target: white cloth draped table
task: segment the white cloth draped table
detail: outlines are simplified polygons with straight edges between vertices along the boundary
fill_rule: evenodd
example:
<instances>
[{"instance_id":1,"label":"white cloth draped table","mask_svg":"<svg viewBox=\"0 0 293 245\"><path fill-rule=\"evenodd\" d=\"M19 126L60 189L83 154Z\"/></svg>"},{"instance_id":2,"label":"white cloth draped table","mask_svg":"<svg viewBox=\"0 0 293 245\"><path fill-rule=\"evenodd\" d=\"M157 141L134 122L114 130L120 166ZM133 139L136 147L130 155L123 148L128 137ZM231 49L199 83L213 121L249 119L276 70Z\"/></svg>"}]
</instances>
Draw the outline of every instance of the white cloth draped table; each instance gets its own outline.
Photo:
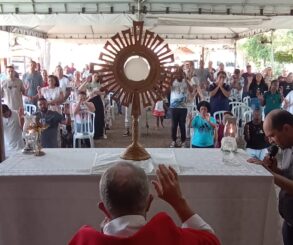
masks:
<instances>
[{"instance_id":1,"label":"white cloth draped table","mask_svg":"<svg viewBox=\"0 0 293 245\"><path fill-rule=\"evenodd\" d=\"M89 149L44 149L46 156L38 157L19 153L0 164L0 244L23 245L23 244L38 245L66 244L81 225L85 224L92 225L98 229L103 216L96 206L99 200L98 185L100 174L92 170L92 166L103 165L105 162L98 158L106 154L114 159L125 149L115 148L93 148ZM223 245L281 245L280 234L280 222L276 204L276 195L272 175L261 166L250 164L245 161L249 158L244 152L240 151L236 156L241 166L233 166L225 165L222 161L222 152L218 149L147 149L155 158L153 167L157 166L155 161L173 159L172 165L179 170L180 183L184 194L195 211L207 222L211 225L221 240ZM148 218L160 211L167 211L179 225L179 220L170 206L157 198L153 201ZM154 169L149 169L149 179L154 178ZM155 193L152 185L151 192Z\"/></svg>"}]
</instances>

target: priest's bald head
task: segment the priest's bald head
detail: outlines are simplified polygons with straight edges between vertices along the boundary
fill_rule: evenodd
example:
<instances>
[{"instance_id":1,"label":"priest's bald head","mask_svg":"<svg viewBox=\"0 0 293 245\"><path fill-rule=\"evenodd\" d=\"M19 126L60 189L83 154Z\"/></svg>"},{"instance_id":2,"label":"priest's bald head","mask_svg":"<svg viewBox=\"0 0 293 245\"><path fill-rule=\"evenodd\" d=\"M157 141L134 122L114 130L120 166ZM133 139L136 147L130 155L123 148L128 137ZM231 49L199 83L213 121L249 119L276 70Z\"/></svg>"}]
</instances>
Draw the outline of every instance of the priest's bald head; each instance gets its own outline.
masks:
<instances>
[{"instance_id":1,"label":"priest's bald head","mask_svg":"<svg viewBox=\"0 0 293 245\"><path fill-rule=\"evenodd\" d=\"M112 218L119 217L125 215L141 215L145 216L151 202L152 198L149 193L149 189L148 180L146 175L143 169L130 163L123 161L121 161L109 168L108 168L102 176L100 182L100 196L104 205L104 206Z\"/></svg>"},{"instance_id":2,"label":"priest's bald head","mask_svg":"<svg viewBox=\"0 0 293 245\"><path fill-rule=\"evenodd\" d=\"M279 110L274 110L269 113L266 117L264 123L264 131L270 142L270 143L274 143L276 144L283 149L289 148L293 146L293 116L290 112L283 110L277 109Z\"/></svg>"}]
</instances>

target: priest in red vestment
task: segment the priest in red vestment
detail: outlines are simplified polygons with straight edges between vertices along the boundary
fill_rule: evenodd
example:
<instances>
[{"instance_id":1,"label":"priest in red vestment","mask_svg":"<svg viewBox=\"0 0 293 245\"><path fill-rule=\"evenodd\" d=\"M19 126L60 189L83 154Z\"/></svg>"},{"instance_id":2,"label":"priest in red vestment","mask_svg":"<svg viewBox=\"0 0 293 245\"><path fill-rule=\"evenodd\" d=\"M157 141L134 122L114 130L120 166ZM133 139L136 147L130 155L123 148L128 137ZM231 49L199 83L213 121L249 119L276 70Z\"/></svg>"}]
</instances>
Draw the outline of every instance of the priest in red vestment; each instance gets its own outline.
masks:
<instances>
[{"instance_id":1,"label":"priest in red vestment","mask_svg":"<svg viewBox=\"0 0 293 245\"><path fill-rule=\"evenodd\" d=\"M102 201L99 205L100 209L105 213L106 219L100 232L89 226L84 226L77 232L69 243L69 245L163 245L221 245L213 230L201 217L192 210L184 196L182 195L176 171L171 167L160 164L156 172L157 180L152 181L158 196L160 198L170 204L174 209L182 222L182 227L177 227L170 217L165 213L159 213L153 217L150 221L146 221L146 214L151 204L153 198L149 191L148 179L143 169L133 164L121 161L105 171L101 178L100 185L100 196Z\"/></svg>"}]
</instances>

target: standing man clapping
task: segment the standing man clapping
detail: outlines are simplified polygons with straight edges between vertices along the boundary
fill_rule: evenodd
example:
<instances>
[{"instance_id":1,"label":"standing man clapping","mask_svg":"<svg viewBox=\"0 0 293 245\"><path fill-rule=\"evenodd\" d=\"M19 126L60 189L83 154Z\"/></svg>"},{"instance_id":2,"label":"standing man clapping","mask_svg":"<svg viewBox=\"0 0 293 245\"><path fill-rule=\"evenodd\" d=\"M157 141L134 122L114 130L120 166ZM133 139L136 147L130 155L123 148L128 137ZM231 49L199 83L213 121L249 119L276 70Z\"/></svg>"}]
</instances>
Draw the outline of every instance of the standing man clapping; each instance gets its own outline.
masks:
<instances>
[{"instance_id":1,"label":"standing man clapping","mask_svg":"<svg viewBox=\"0 0 293 245\"><path fill-rule=\"evenodd\" d=\"M36 62L32 60L30 66L30 71L24 74L23 78L24 86L27 90L27 98L24 103L37 105L38 97L38 92L37 88L40 87L42 87L43 83L43 79L40 73L41 72L36 71L37 67L37 66Z\"/></svg>"},{"instance_id":2,"label":"standing man clapping","mask_svg":"<svg viewBox=\"0 0 293 245\"><path fill-rule=\"evenodd\" d=\"M15 77L15 73L14 68L13 66L7 66L6 70L7 72L7 79L2 82L1 85L1 94L4 100L4 103L8 105L12 110L18 110L19 108L23 108L23 104L22 95L25 95L26 92L23 84L21 80L20 79Z\"/></svg>"},{"instance_id":3,"label":"standing man clapping","mask_svg":"<svg viewBox=\"0 0 293 245\"><path fill-rule=\"evenodd\" d=\"M192 94L192 86L186 81L183 70L184 69L180 68L176 72L174 77L175 77L171 84L170 109L171 107L171 121L172 119L171 132L172 142L170 146L171 148L176 147L185 147L186 135L186 130L185 126L187 114L187 101L188 89ZM179 125L181 137L181 142L176 142L177 138L177 129Z\"/></svg>"},{"instance_id":4,"label":"standing man clapping","mask_svg":"<svg viewBox=\"0 0 293 245\"><path fill-rule=\"evenodd\" d=\"M225 72L220 70L217 74L216 82L210 85L209 89L210 95L211 114L215 113L215 112L223 110L225 111L229 111L229 97L231 93L230 88L231 87L225 83L227 77Z\"/></svg>"}]
</instances>

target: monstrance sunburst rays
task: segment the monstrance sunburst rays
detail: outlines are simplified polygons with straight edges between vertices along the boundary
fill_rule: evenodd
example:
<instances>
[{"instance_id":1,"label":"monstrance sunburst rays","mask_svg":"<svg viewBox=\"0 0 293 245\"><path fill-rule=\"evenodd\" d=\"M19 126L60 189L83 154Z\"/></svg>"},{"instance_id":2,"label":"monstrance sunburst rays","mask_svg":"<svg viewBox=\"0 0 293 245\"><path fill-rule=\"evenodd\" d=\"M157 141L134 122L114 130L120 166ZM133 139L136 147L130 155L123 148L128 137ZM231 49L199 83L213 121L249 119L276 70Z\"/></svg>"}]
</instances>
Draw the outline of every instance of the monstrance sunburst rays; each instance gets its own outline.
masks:
<instances>
[{"instance_id":1,"label":"monstrance sunburst rays","mask_svg":"<svg viewBox=\"0 0 293 245\"><path fill-rule=\"evenodd\" d=\"M150 106L158 100L164 94L168 91L172 77L171 65L174 61L173 54L169 47L160 36L148 30L143 30L143 21L133 21L133 27L116 34L104 44L104 49L101 53L99 58L103 64L91 64L91 69L93 72L95 65L100 66L99 72L101 79L102 90L113 92L112 98L127 107L131 104L132 108L131 114L133 119L132 136L133 142L121 157L125 159L138 160L144 160L151 157L142 147L138 142L138 118L141 114L140 103L144 107ZM146 61L149 68L148 74L144 78L137 80L133 80L125 73L125 67L128 61L134 57L139 57Z\"/></svg>"}]
</instances>

